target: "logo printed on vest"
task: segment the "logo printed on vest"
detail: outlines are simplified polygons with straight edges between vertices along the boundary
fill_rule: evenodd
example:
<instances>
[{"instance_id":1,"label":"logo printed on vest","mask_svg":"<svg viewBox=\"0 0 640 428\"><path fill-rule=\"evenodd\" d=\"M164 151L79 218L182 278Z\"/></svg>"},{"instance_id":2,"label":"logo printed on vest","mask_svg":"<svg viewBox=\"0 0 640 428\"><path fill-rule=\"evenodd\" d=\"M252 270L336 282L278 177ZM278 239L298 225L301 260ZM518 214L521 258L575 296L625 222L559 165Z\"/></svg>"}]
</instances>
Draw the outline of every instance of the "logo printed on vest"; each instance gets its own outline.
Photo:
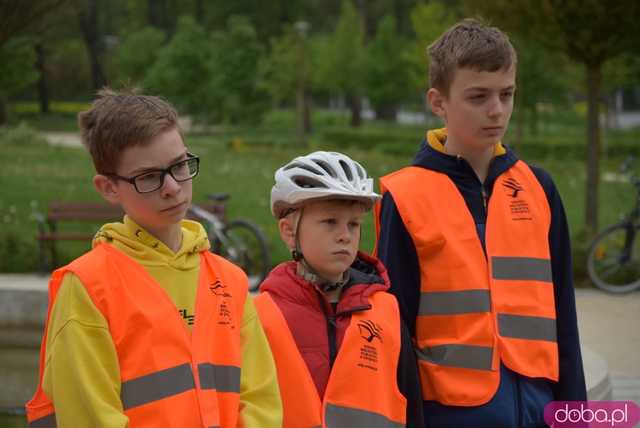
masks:
<instances>
[{"instance_id":1,"label":"logo printed on vest","mask_svg":"<svg viewBox=\"0 0 640 428\"><path fill-rule=\"evenodd\" d=\"M222 284L220 280L216 279L217 280L213 283L209 285L209 290L214 294L218 296L227 297L233 297L227 292L226 291L226 286Z\"/></svg>"},{"instance_id":2,"label":"logo printed on vest","mask_svg":"<svg viewBox=\"0 0 640 428\"><path fill-rule=\"evenodd\" d=\"M512 220L517 221L528 220L532 220L531 214L528 202L522 198L518 198L519 193L526 191L517 180L511 177L506 179L502 182L506 195L510 197L509 204Z\"/></svg>"},{"instance_id":3,"label":"logo printed on vest","mask_svg":"<svg viewBox=\"0 0 640 428\"><path fill-rule=\"evenodd\" d=\"M217 297L218 303L218 318L217 325L228 325L231 329L235 328L232 318L231 311L229 304L229 299L233 297L232 294L227 291L227 286L222 283L218 278L213 283L209 285L209 291Z\"/></svg>"},{"instance_id":4,"label":"logo printed on vest","mask_svg":"<svg viewBox=\"0 0 640 428\"><path fill-rule=\"evenodd\" d=\"M507 190L507 195L508 195L513 198L517 198L519 192L524 190L522 186L513 178L507 178L502 184Z\"/></svg>"},{"instance_id":5,"label":"logo printed on vest","mask_svg":"<svg viewBox=\"0 0 640 428\"><path fill-rule=\"evenodd\" d=\"M374 371L378 371L378 351L377 347L371 344L376 339L381 342L383 341L381 334L382 328L378 325L370 320L360 320L357 324L361 337L367 342L360 347L360 361L357 365L360 367L369 369Z\"/></svg>"},{"instance_id":6,"label":"logo printed on vest","mask_svg":"<svg viewBox=\"0 0 640 428\"><path fill-rule=\"evenodd\" d=\"M357 325L359 329L361 337L365 339L368 342L372 342L376 338L382 342L382 338L379 332L383 329L377 325L370 320L363 320L359 321Z\"/></svg>"}]
</instances>

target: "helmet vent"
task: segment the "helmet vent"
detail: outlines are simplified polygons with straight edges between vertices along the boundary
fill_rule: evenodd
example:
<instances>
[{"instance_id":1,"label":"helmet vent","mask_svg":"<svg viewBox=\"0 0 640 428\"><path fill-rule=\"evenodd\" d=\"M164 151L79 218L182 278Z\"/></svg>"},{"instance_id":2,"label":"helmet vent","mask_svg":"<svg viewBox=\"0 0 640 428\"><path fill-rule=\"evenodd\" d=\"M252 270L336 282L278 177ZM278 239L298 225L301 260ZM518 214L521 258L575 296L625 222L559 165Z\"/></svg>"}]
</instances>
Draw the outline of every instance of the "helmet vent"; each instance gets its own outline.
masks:
<instances>
[{"instance_id":1,"label":"helmet vent","mask_svg":"<svg viewBox=\"0 0 640 428\"><path fill-rule=\"evenodd\" d=\"M284 169L284 170L288 170L292 169L297 168L303 169L317 175L323 175L323 174L320 170L316 169L309 165L300 163L292 163L294 164L287 165Z\"/></svg>"},{"instance_id":2,"label":"helmet vent","mask_svg":"<svg viewBox=\"0 0 640 428\"><path fill-rule=\"evenodd\" d=\"M343 160L339 160L339 163L343 170L346 176L349 181L352 181L354 177L353 176L351 169L350 169L348 164Z\"/></svg>"},{"instance_id":3,"label":"helmet vent","mask_svg":"<svg viewBox=\"0 0 640 428\"><path fill-rule=\"evenodd\" d=\"M314 163L321 167L327 174L334 178L336 178L337 177L335 172L331 166L326 162L320 159L313 159Z\"/></svg>"},{"instance_id":4,"label":"helmet vent","mask_svg":"<svg viewBox=\"0 0 640 428\"><path fill-rule=\"evenodd\" d=\"M328 186L321 182L310 177L302 176L296 176L292 178L293 182L298 186L302 188L328 188Z\"/></svg>"}]
</instances>

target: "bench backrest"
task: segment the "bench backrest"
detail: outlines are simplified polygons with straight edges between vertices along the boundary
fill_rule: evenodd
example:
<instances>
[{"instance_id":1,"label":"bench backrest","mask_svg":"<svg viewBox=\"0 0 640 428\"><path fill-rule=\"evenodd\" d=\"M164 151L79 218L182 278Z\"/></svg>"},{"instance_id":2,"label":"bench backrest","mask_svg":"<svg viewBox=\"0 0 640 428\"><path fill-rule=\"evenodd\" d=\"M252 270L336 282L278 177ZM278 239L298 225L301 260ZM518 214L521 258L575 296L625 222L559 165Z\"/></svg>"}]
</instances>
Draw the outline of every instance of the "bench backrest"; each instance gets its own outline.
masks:
<instances>
[{"instance_id":1,"label":"bench backrest","mask_svg":"<svg viewBox=\"0 0 640 428\"><path fill-rule=\"evenodd\" d=\"M122 219L124 212L120 206L105 203L95 202L72 202L54 201L49 204L49 209L47 215L47 222L54 223L61 221L85 221L89 222L108 221L117 221ZM201 207L223 219L225 214L223 205L212 203L205 204L197 204ZM187 218L194 219L193 216L188 215Z\"/></svg>"}]
</instances>

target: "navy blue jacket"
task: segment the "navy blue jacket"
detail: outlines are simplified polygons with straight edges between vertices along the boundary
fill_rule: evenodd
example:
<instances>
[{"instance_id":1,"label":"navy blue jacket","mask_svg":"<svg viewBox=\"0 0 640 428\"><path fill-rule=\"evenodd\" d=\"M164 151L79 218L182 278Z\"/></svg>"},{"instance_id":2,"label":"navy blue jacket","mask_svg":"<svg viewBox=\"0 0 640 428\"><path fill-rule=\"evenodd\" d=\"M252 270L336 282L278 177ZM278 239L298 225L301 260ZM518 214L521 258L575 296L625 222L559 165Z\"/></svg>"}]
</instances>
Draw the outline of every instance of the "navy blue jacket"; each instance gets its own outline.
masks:
<instances>
[{"instance_id":1,"label":"navy blue jacket","mask_svg":"<svg viewBox=\"0 0 640 428\"><path fill-rule=\"evenodd\" d=\"M559 383L540 378L530 378L514 372L501 364L501 374L499 387L493 398L483 406L471 407L446 406L433 401L424 401L424 413L425 425L430 428L451 427L545 427L543 416L544 405L553 400L586 400L586 390L579 342L572 275L572 265L569 232L565 213L560 196L549 174L541 168L529 165L543 188L551 210L551 221L549 239L556 310L557 337L559 353ZM387 268L391 283L390 291L398 298L402 317L415 338L415 324L420 298L420 275L419 262L413 241L403 223L391 194L387 192L383 197L380 216L380 233L377 246L379 258ZM482 183L466 160L443 153L430 146L425 139L413 162L413 166L418 166L446 174L457 187L474 219L479 239L485 249L485 227L487 215L482 191L490 198L495 180L519 159L508 148L505 154L496 156L491 162L486 180Z\"/></svg>"}]
</instances>

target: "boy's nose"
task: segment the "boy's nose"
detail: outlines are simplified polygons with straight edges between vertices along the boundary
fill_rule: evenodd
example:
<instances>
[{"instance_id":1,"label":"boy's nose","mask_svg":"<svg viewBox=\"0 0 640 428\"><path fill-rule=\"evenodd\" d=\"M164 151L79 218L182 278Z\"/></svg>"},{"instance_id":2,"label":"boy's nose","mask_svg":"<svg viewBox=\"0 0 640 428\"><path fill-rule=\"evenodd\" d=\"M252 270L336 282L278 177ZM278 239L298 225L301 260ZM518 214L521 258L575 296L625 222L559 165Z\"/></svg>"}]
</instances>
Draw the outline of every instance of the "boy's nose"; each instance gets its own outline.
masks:
<instances>
[{"instance_id":1,"label":"boy's nose","mask_svg":"<svg viewBox=\"0 0 640 428\"><path fill-rule=\"evenodd\" d=\"M489 108L489 112L488 113L490 117L494 117L502 115L504 108L500 99L498 98L497 98L493 100Z\"/></svg>"},{"instance_id":2,"label":"boy's nose","mask_svg":"<svg viewBox=\"0 0 640 428\"><path fill-rule=\"evenodd\" d=\"M340 242L350 242L351 238L351 234L350 233L349 228L347 225L343 225L345 226L340 227L338 231L337 240Z\"/></svg>"},{"instance_id":3,"label":"boy's nose","mask_svg":"<svg viewBox=\"0 0 640 428\"><path fill-rule=\"evenodd\" d=\"M169 197L174 195L180 191L180 185L169 173L164 177L164 181L161 188L162 196L165 197Z\"/></svg>"}]
</instances>

